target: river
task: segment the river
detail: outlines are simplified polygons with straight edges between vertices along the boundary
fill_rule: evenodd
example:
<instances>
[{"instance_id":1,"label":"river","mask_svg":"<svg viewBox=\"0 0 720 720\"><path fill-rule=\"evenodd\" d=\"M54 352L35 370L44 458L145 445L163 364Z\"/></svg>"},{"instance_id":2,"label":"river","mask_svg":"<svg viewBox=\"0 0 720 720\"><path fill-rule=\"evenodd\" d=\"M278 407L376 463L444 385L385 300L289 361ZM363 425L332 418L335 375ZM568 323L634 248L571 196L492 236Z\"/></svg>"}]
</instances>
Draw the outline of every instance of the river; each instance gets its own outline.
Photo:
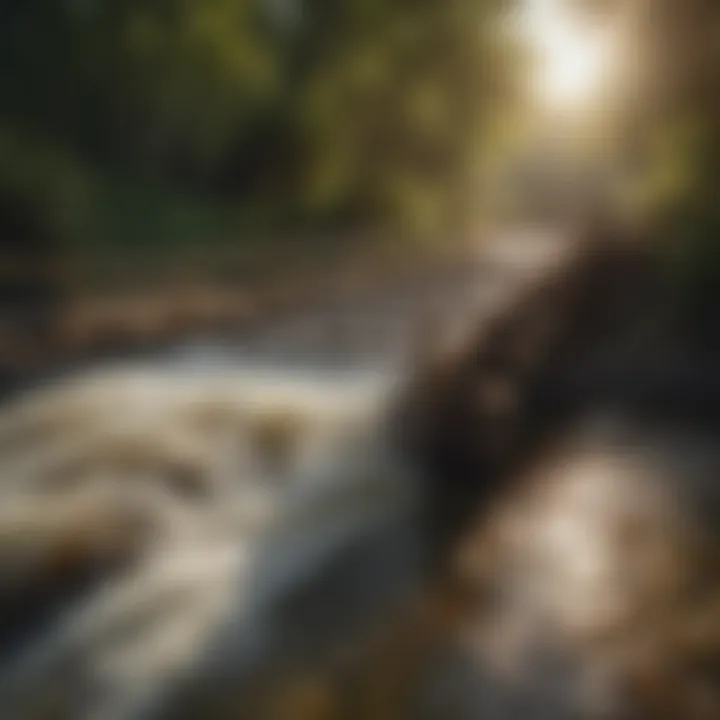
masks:
<instances>
[{"instance_id":1,"label":"river","mask_svg":"<svg viewBox=\"0 0 720 720\"><path fill-rule=\"evenodd\" d=\"M201 338L150 356L83 369L52 380L15 398L0 414L0 532L4 612L0 680L2 717L20 720L45 717L110 720L176 717L226 717L208 708L230 685L233 695L252 694L268 676L301 674L350 665L372 634L401 616L423 590L422 531L417 522L419 485L392 444L384 426L395 391L417 365L419 349L452 344L531 277L557 262L558 240L517 234L514 241L483 248L453 278L387 290L371 298L327 300L315 310L286 315L233 343ZM527 652L540 628L558 638L583 648L621 626L638 605L619 590L630 587L620 576L649 577L642 592L659 595L657 583L678 583L679 513L667 515L673 496L645 486L644 474L620 461L667 442L635 438L631 452L603 432L595 432L546 470L546 481L499 513L501 572L494 570L496 591L504 597L489 631L484 622L471 622L471 657L482 655L475 642L516 670L521 664L512 653ZM539 663L552 677L523 684L523 692L498 670L489 692L485 674L469 670L454 641L444 642L418 700L429 717L555 718L585 692L612 699L609 653L594 655L577 677L564 664ZM632 534L646 555L631 556L617 539ZM326 717L292 712L267 718Z\"/></svg>"}]
</instances>

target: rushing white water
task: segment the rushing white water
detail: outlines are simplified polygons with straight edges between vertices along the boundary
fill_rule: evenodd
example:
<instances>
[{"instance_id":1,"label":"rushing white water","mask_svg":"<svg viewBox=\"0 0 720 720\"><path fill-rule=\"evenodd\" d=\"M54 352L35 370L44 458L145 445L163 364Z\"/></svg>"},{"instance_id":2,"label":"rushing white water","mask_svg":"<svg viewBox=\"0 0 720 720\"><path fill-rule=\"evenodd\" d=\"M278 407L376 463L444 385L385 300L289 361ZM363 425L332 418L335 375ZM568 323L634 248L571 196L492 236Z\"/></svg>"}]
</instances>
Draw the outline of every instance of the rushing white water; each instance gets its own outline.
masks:
<instances>
[{"instance_id":1,"label":"rushing white water","mask_svg":"<svg viewBox=\"0 0 720 720\"><path fill-rule=\"evenodd\" d=\"M446 306L439 320L441 334L421 337L421 345L434 347L466 332L462 321L472 323L543 267L557 262L552 245L535 236L483 255L495 283L470 262L461 279L446 278L434 288L393 289L389 296L294 318L260 330L247 348L192 345L162 358L67 378L27 394L0 412L0 597L19 598L20 609L39 578L63 585L68 568L114 569L64 602L40 622L13 609L23 630L0 646L0 706L3 718L24 720L51 715L70 720L129 720L164 717L185 693L224 683L240 689L264 668L291 663L308 666L351 652L376 619L417 590L421 548L416 528L417 485L386 436L386 411L428 296L437 294Z\"/></svg>"},{"instance_id":2,"label":"rushing white water","mask_svg":"<svg viewBox=\"0 0 720 720\"><path fill-rule=\"evenodd\" d=\"M22 576L42 571L65 536L78 534L100 557L110 544L134 556L123 572L64 608L50 629L15 652L0 678L0 701L13 717L32 717L33 709L47 697L74 718L134 718L154 714L178 684L231 666L240 678L273 642L275 603L287 597L293 587L312 581L332 557L389 521L397 528L412 515L414 488L386 445L382 419L391 381L382 375L309 375L211 367L209 371L159 365L96 373L34 393L8 409L0 419L1 537L26 564L14 571Z\"/></svg>"}]
</instances>

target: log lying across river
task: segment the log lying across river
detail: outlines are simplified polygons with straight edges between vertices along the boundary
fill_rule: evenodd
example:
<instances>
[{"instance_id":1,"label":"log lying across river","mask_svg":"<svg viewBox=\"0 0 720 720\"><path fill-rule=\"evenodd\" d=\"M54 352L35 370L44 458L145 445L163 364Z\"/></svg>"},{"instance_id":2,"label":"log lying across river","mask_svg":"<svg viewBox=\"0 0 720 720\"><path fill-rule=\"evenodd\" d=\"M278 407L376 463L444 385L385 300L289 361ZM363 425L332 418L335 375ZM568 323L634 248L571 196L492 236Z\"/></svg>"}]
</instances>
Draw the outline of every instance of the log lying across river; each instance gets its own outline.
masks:
<instances>
[{"instance_id":1,"label":"log lying across river","mask_svg":"<svg viewBox=\"0 0 720 720\"><path fill-rule=\"evenodd\" d=\"M525 720L530 717L695 720L720 717L720 403L717 365L666 301L661 274L643 247L602 239L574 244L543 271L514 284L511 292L448 350L424 353L413 375L387 395L345 378L305 383L229 370L185 373L162 366L136 374L99 376L38 393L0 417L0 456L4 510L0 517L4 621L0 626L0 703L10 720L32 718L320 720Z\"/></svg>"},{"instance_id":2,"label":"log lying across river","mask_svg":"<svg viewBox=\"0 0 720 720\"><path fill-rule=\"evenodd\" d=\"M468 615L457 624L477 640L474 655L499 657L507 684L502 690L466 657L464 691L450 681L441 684L440 703L461 697L453 713L434 717L595 717L687 720L720 716L720 368L712 339L687 331L693 324L671 303L662 266L645 246L602 238L577 245L565 263L520 292L453 352L433 362L413 380L400 406L398 428L427 485L425 523L441 564L450 560L471 589Z\"/></svg>"}]
</instances>

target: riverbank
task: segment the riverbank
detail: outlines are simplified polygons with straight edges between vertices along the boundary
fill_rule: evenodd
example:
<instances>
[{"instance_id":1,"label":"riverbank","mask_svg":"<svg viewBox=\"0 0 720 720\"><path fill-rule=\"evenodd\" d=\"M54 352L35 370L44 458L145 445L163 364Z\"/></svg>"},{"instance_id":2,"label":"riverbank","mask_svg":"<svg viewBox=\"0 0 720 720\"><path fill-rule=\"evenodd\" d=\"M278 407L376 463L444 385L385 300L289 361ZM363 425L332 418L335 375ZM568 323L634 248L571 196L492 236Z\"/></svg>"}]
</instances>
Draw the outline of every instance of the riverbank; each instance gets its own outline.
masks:
<instances>
[{"instance_id":1,"label":"riverbank","mask_svg":"<svg viewBox=\"0 0 720 720\"><path fill-rule=\"evenodd\" d=\"M450 288L461 278L475 272L473 250L466 244L415 246L411 254L403 244L355 238L332 242L325 240L307 244L290 242L270 245L263 252L248 256L244 251L214 258L210 266L199 263L193 268L185 262L158 272L151 283L143 267L132 273L125 269L103 288L92 282L82 282L52 310L52 326L42 335L28 333L20 321L0 326L0 391L2 395L69 368L120 359L142 356L196 341L239 343L288 318L331 313L341 305L368 306L381 296L414 294L419 303L423 292L431 286Z\"/></svg>"}]
</instances>

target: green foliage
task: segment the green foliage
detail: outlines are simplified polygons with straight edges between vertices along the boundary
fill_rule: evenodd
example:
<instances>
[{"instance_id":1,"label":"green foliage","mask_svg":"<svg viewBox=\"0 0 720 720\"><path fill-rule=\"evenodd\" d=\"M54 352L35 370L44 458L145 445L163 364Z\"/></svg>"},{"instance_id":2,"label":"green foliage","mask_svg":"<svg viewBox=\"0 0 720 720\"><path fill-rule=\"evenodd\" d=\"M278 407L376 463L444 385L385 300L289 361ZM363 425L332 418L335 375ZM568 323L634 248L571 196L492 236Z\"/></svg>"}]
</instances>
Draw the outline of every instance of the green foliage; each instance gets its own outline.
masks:
<instances>
[{"instance_id":1,"label":"green foliage","mask_svg":"<svg viewBox=\"0 0 720 720\"><path fill-rule=\"evenodd\" d=\"M69 240L81 234L85 229L84 224L88 217L91 190L85 168L70 154L49 143L31 135L27 135L4 126L0 126L0 196L19 210L34 218L37 227L61 240Z\"/></svg>"},{"instance_id":2,"label":"green foliage","mask_svg":"<svg viewBox=\"0 0 720 720\"><path fill-rule=\"evenodd\" d=\"M216 165L237 136L242 136L248 125L278 89L279 59L268 33L263 31L260 23L258 2L239 2L235 0L204 0L198 3L179 2L130 6L125 10L118 32L120 72L114 87L139 133L144 152L160 160L179 155L203 167Z\"/></svg>"},{"instance_id":3,"label":"green foliage","mask_svg":"<svg viewBox=\"0 0 720 720\"><path fill-rule=\"evenodd\" d=\"M410 12L404 2L345 2L337 26L342 39L334 36L331 44L341 43L342 63L317 62L306 78L306 101L301 109L303 138L311 156L306 168L306 198L311 206L326 207L343 201L361 209L369 207L415 231L429 231L450 227L464 220L468 195L473 191L479 166L478 156L498 111L499 99L493 95L509 81L510 53L496 42L498 3L451 0L441 4L424 2Z\"/></svg>"},{"instance_id":4,"label":"green foliage","mask_svg":"<svg viewBox=\"0 0 720 720\"><path fill-rule=\"evenodd\" d=\"M379 223L417 233L461 225L472 209L477 171L512 85L514 67L510 45L496 31L504 0L450 0L414 3L402 0L287 0L283 3L264 0L35 0L6 0L0 4L0 79L5 91L0 99L0 192L51 218L61 235L86 246L137 242L170 243L206 225L225 229L204 235L229 235L225 218L272 218L272 223ZM196 210L195 220L182 212L150 209L182 206ZM181 219L156 222L158 216Z\"/></svg>"}]
</instances>

